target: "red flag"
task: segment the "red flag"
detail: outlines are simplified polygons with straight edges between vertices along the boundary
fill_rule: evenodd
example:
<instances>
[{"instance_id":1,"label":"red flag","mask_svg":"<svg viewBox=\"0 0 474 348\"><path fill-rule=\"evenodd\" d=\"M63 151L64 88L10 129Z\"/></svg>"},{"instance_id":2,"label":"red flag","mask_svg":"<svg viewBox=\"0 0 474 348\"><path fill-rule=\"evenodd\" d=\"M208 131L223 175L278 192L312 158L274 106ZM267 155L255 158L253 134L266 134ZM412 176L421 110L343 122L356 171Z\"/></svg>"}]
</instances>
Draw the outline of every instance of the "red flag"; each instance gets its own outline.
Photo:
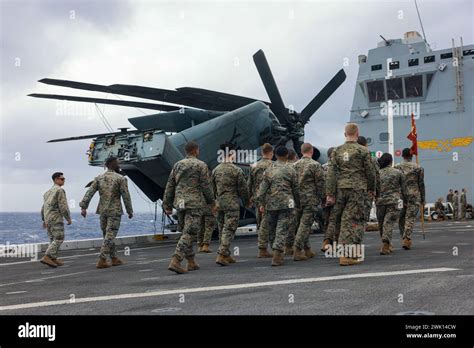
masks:
<instances>
[{"instance_id":1,"label":"red flag","mask_svg":"<svg viewBox=\"0 0 474 348\"><path fill-rule=\"evenodd\" d=\"M411 117L411 130L407 137L408 139L412 141L412 145L410 149L410 153L417 156L418 155L417 142L417 134L416 125L414 117L414 115L412 112Z\"/></svg>"}]
</instances>

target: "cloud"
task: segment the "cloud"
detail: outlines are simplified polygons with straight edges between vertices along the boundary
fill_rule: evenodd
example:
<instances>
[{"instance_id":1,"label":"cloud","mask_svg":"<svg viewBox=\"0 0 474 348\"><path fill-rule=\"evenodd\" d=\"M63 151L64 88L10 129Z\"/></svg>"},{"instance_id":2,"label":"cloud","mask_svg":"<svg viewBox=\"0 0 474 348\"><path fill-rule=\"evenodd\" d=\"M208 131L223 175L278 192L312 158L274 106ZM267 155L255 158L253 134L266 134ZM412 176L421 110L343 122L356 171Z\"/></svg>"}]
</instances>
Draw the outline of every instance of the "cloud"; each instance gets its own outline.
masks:
<instances>
[{"instance_id":1,"label":"cloud","mask_svg":"<svg viewBox=\"0 0 474 348\"><path fill-rule=\"evenodd\" d=\"M58 168L68 174L67 194L80 200L84 184L100 172L100 168L88 167L85 154L89 141L47 144L45 140L76 135L107 132L96 111L81 103L76 103L71 116L59 113L61 105L53 101L25 97L29 93L51 93L116 98L116 96L43 85L36 82L40 78L49 77L103 84L121 83L166 88L189 86L205 88L267 100L267 96L251 57L260 47L264 50L285 103L300 111L346 62L347 80L313 117L306 128L306 140L325 147L341 143L343 124L348 121L358 69L357 56L375 47L381 34L388 38L400 38L405 31L418 30L419 25L413 3L409 1L393 2L336 1L300 2L253 2L81 1L20 1L2 1L2 13L1 150L0 154L2 193L0 210L37 210L42 194L50 185L49 174ZM450 38L463 35L465 45L473 41L472 18L472 1L419 1L428 39L439 47L451 47ZM133 108L100 106L113 128L129 126L127 118L142 115L142 111ZM138 210L148 210L149 206L131 189ZM15 66L15 58L21 58L21 66ZM15 160L18 152L22 160ZM76 18L71 19L72 10Z\"/></svg>"}]
</instances>

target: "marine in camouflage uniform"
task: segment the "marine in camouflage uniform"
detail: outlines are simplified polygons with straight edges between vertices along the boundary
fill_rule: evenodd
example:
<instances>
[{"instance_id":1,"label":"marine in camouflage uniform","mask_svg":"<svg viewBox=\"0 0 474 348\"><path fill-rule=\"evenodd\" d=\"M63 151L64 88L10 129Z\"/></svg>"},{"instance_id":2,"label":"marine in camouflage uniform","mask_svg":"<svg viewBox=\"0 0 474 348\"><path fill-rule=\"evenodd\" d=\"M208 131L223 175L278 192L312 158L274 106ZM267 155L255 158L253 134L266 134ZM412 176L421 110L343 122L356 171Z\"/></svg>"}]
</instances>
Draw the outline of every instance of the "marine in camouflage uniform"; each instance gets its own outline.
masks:
<instances>
[{"instance_id":1,"label":"marine in camouflage uniform","mask_svg":"<svg viewBox=\"0 0 474 348\"><path fill-rule=\"evenodd\" d=\"M367 194L366 201L365 200L366 214L366 221L367 223L370 219L370 213L373 205L374 199L376 197L374 197L369 194ZM380 180L379 175L379 165L376 157L371 157L372 163L373 164L376 176L375 185L377 186L378 181ZM359 144L367 148L368 148L368 142L366 138L362 136L359 136L357 142Z\"/></svg>"},{"instance_id":2,"label":"marine in camouflage uniform","mask_svg":"<svg viewBox=\"0 0 474 348\"><path fill-rule=\"evenodd\" d=\"M454 191L453 200L453 218L454 220L458 220L459 210L459 200L458 191L456 190Z\"/></svg>"},{"instance_id":3,"label":"marine in camouflage uniform","mask_svg":"<svg viewBox=\"0 0 474 348\"><path fill-rule=\"evenodd\" d=\"M126 178L118 173L119 169L118 161L115 157L111 157L106 162L107 171L94 179L82 200L79 204L82 210L81 212L84 217L86 216L86 211L94 194L98 191L100 197L96 212L100 217L100 225L103 235L104 240L101 248L97 268L106 268L111 265L106 263L107 256L111 256L112 266L117 266L123 264L123 261L118 258L115 243L115 239L118 233L123 213L123 209L121 199L122 198L129 218L133 218L133 211L131 199Z\"/></svg>"},{"instance_id":4,"label":"marine in camouflage uniform","mask_svg":"<svg viewBox=\"0 0 474 348\"><path fill-rule=\"evenodd\" d=\"M211 182L216 197L217 221L220 233L220 244L217 257L216 262L222 266L226 266L236 261L231 255L230 246L238 226L240 214L240 198L245 208L249 203L249 194L247 184L242 169L233 164L233 155L226 156L225 162L221 163L213 170ZM232 144L221 145L221 150L227 153L235 151Z\"/></svg>"},{"instance_id":5,"label":"marine in camouflage uniform","mask_svg":"<svg viewBox=\"0 0 474 348\"><path fill-rule=\"evenodd\" d=\"M276 152L277 160L272 167L266 170L256 198L256 204L268 214L269 228L269 234L275 234L275 238L272 246L273 254L272 266L279 266L283 264L283 254L288 232L290 226L291 210L298 208L300 203L298 190L297 175L293 167L286 164L288 150L281 145Z\"/></svg>"},{"instance_id":6,"label":"marine in camouflage uniform","mask_svg":"<svg viewBox=\"0 0 474 348\"><path fill-rule=\"evenodd\" d=\"M416 216L418 212L420 205L424 205L425 201L424 169L416 163L411 162L412 156L409 148L405 148L402 152L403 161L394 167L398 169L404 174L407 188L407 193L404 198L403 208L400 213L399 223L399 227L403 242L403 248L407 250L411 248L411 234L412 234Z\"/></svg>"},{"instance_id":7,"label":"marine in camouflage uniform","mask_svg":"<svg viewBox=\"0 0 474 348\"><path fill-rule=\"evenodd\" d=\"M365 219L366 213L365 204L367 195L367 191L375 192L375 172L369 151L366 147L359 145L356 141L358 137L358 126L353 123L346 125L346 142L335 149L332 155L328 170L326 187L327 201L331 203L335 201L334 212L336 219L340 218L341 230L339 237L339 243L353 247L362 242L365 225ZM342 266L355 264L361 261L356 257L346 255L339 260Z\"/></svg>"},{"instance_id":8,"label":"marine in camouflage uniform","mask_svg":"<svg viewBox=\"0 0 474 348\"><path fill-rule=\"evenodd\" d=\"M323 211L323 229L324 237L322 246L321 251L325 252L332 243L338 241L340 230L340 221L333 213L333 209L334 205L326 205L326 197L325 194L322 201ZM324 192L326 192L327 174L328 169L332 154L334 150L334 146L328 149L327 154L328 162L324 163L322 166L324 174Z\"/></svg>"},{"instance_id":9,"label":"marine in camouflage uniform","mask_svg":"<svg viewBox=\"0 0 474 348\"><path fill-rule=\"evenodd\" d=\"M290 216L290 222L285 247L285 255L293 256L293 247L295 240L295 238L299 223L299 218L297 209L292 209ZM288 149L288 154L287 165L293 166L299 159L297 153L292 149ZM274 240L270 238L270 245L273 245ZM274 235L269 236L274 238Z\"/></svg>"},{"instance_id":10,"label":"marine in camouflage uniform","mask_svg":"<svg viewBox=\"0 0 474 348\"><path fill-rule=\"evenodd\" d=\"M255 203L255 197L258 192L258 190L263 179L263 175L266 169L271 167L274 163L271 159L273 155L273 147L267 143L261 147L262 155L269 158L263 158L254 165L252 166L248 180L248 186L251 202ZM268 226L268 220L265 212L262 213L257 205L255 206L258 234L258 247L259 251L258 258L271 257L267 250L269 241Z\"/></svg>"},{"instance_id":11,"label":"marine in camouflage uniform","mask_svg":"<svg viewBox=\"0 0 474 348\"><path fill-rule=\"evenodd\" d=\"M467 202L466 194L466 190L464 189L463 188L460 197L460 210L461 214L460 217L463 221L466 218Z\"/></svg>"},{"instance_id":12,"label":"marine in camouflage uniform","mask_svg":"<svg viewBox=\"0 0 474 348\"><path fill-rule=\"evenodd\" d=\"M180 274L199 269L199 265L194 260L193 241L196 239L201 227L202 210L209 205L214 206L214 199L209 176L208 166L202 161L197 158L199 154L199 147L193 140L186 144L185 149L187 154L186 158L179 161L174 165L168 179L163 199L163 207L167 213L171 213L173 207L177 209L178 221L178 229L182 234L178 242L170 263L168 269ZM181 266L181 262L186 258L188 262L186 270Z\"/></svg>"},{"instance_id":13,"label":"marine in camouflage uniform","mask_svg":"<svg viewBox=\"0 0 474 348\"><path fill-rule=\"evenodd\" d=\"M65 219L70 226L71 220L70 213L64 189L61 187L64 183L64 175L58 172L53 174L52 179L53 177L54 186L43 194L44 203L41 209L41 215L43 223L43 227L47 229L48 238L50 243L46 251L44 257L39 261L53 268L65 264L57 258L59 249L64 240L64 224L63 219Z\"/></svg>"},{"instance_id":14,"label":"marine in camouflage uniform","mask_svg":"<svg viewBox=\"0 0 474 348\"><path fill-rule=\"evenodd\" d=\"M454 190L450 189L446 197L446 202L450 202L452 205L454 201L453 199L454 193L453 195L453 191Z\"/></svg>"},{"instance_id":15,"label":"marine in camouflage uniform","mask_svg":"<svg viewBox=\"0 0 474 348\"><path fill-rule=\"evenodd\" d=\"M298 261L314 257L315 253L311 250L311 246L309 241L309 237L317 209L324 195L324 173L321 165L312 159L313 151L313 146L309 143L304 143L301 147L303 157L293 165L296 171L298 180L298 187L301 207L297 211L298 226L294 244L294 260Z\"/></svg>"},{"instance_id":16,"label":"marine in camouflage uniform","mask_svg":"<svg viewBox=\"0 0 474 348\"><path fill-rule=\"evenodd\" d=\"M392 238L393 225L397 222L401 208L403 207L403 198L407 193L407 189L405 181L405 177L401 171L392 167L393 158L391 154L385 153L380 158L381 166L379 180L377 186L377 193L376 206L378 226L383 245L380 251L380 255L389 255L391 252L390 246Z\"/></svg>"}]
</instances>

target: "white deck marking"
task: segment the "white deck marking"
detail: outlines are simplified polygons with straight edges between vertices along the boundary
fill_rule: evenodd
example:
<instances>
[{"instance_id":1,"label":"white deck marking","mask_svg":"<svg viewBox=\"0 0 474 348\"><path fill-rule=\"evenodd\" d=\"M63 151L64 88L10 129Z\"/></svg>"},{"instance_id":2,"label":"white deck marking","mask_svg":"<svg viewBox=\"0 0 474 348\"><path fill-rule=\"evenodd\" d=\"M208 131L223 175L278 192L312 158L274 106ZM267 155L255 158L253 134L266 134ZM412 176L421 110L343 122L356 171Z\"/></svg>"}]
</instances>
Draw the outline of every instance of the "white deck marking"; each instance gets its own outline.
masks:
<instances>
[{"instance_id":1,"label":"white deck marking","mask_svg":"<svg viewBox=\"0 0 474 348\"><path fill-rule=\"evenodd\" d=\"M35 262L39 262L39 258L38 260L32 260L15 262L1 263L0 262L0 266L8 266L12 265L30 263ZM99 251L95 253L90 253L77 255L67 256L61 257L61 259L75 258L86 256L88 256L99 255ZM169 246L167 245L159 245L161 246L147 247L131 249L132 250L143 250L161 248ZM123 254L124 250L119 250L118 253L122 252ZM96 249L91 249L94 250Z\"/></svg>"},{"instance_id":2,"label":"white deck marking","mask_svg":"<svg viewBox=\"0 0 474 348\"><path fill-rule=\"evenodd\" d=\"M24 293L28 292L26 291L13 291L11 292L7 292L6 295L10 295Z\"/></svg>"},{"instance_id":3,"label":"white deck marking","mask_svg":"<svg viewBox=\"0 0 474 348\"><path fill-rule=\"evenodd\" d=\"M35 279L17 282L10 283L0 284L0 287L6 286L19 284L26 283L40 282L45 280L58 278L71 276L74 275L86 273L89 271L82 271L80 272L70 273L61 275L46 277Z\"/></svg>"},{"instance_id":4,"label":"white deck marking","mask_svg":"<svg viewBox=\"0 0 474 348\"><path fill-rule=\"evenodd\" d=\"M461 269L453 268L432 268L428 269L420 269L400 271L384 272L363 273L344 275L310 278L290 279L278 281L272 281L252 283L235 284L216 286L178 289L157 291L111 295L92 297L76 298L74 304L68 299L18 304L14 305L0 306L0 311L34 308L67 304L72 305L80 303L98 302L103 301L152 297L191 293L218 291L232 290L283 285L301 284L337 280L391 276L441 272L456 271Z\"/></svg>"}]
</instances>

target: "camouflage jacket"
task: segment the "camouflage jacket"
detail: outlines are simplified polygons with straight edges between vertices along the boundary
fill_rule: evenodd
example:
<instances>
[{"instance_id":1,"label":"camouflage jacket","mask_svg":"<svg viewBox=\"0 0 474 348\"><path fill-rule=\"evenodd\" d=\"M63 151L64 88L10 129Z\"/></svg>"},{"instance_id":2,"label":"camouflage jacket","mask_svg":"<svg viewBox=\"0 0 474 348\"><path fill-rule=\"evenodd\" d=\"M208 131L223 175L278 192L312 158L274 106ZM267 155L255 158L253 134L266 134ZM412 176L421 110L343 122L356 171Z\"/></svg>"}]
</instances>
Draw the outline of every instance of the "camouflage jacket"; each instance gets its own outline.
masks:
<instances>
[{"instance_id":1,"label":"camouflage jacket","mask_svg":"<svg viewBox=\"0 0 474 348\"><path fill-rule=\"evenodd\" d=\"M407 193L407 189L405 179L405 177L401 171L390 166L380 169L380 176L377 195L376 204L379 205L385 205L398 204L399 200L403 198Z\"/></svg>"},{"instance_id":2,"label":"camouflage jacket","mask_svg":"<svg viewBox=\"0 0 474 348\"><path fill-rule=\"evenodd\" d=\"M378 163L378 159L375 157L371 157L371 158L375 173L375 182L376 192L379 192L380 190L380 167Z\"/></svg>"},{"instance_id":3,"label":"camouflage jacket","mask_svg":"<svg viewBox=\"0 0 474 348\"><path fill-rule=\"evenodd\" d=\"M63 223L63 218L70 221L70 213L66 196L65 191L58 185L54 185L53 187L43 194L44 203L41 209L41 214L42 220L47 224L51 224Z\"/></svg>"},{"instance_id":4,"label":"camouflage jacket","mask_svg":"<svg viewBox=\"0 0 474 348\"><path fill-rule=\"evenodd\" d=\"M448 193L447 198L446 196L446 201L452 203L454 203L454 194L452 193Z\"/></svg>"},{"instance_id":5,"label":"camouflage jacket","mask_svg":"<svg viewBox=\"0 0 474 348\"><path fill-rule=\"evenodd\" d=\"M458 195L456 194L453 195L453 200L452 205L453 203L454 207L459 207L459 202Z\"/></svg>"},{"instance_id":6,"label":"camouflage jacket","mask_svg":"<svg viewBox=\"0 0 474 348\"><path fill-rule=\"evenodd\" d=\"M374 166L369 152L367 148L358 144L354 141L348 141L337 148L332 153L328 168L326 186L326 195L335 196L337 189L342 189L347 188L369 190L375 192L375 184L376 176Z\"/></svg>"},{"instance_id":7,"label":"camouflage jacket","mask_svg":"<svg viewBox=\"0 0 474 348\"><path fill-rule=\"evenodd\" d=\"M114 171L110 169L95 178L79 205L83 209L87 209L92 198L98 190L100 197L96 212L97 214L101 214L109 216L119 216L123 214L123 210L121 200L121 196L124 202L127 214L133 214L132 202L128 188L127 179Z\"/></svg>"},{"instance_id":8,"label":"camouflage jacket","mask_svg":"<svg viewBox=\"0 0 474 348\"><path fill-rule=\"evenodd\" d=\"M422 167L415 163L403 160L404 161L396 165L395 164L395 168L400 169L405 176L405 178L407 189L407 195L405 196L405 200L410 202L415 203L425 202L425 192L424 175L424 171Z\"/></svg>"},{"instance_id":9,"label":"camouflage jacket","mask_svg":"<svg viewBox=\"0 0 474 348\"><path fill-rule=\"evenodd\" d=\"M186 158L179 161L174 165L167 182L163 200L163 209L171 209L174 207L179 210L186 209L205 208L209 204L214 205L214 198L210 182L208 167L204 162L192 156L187 156Z\"/></svg>"},{"instance_id":10,"label":"camouflage jacket","mask_svg":"<svg viewBox=\"0 0 474 348\"><path fill-rule=\"evenodd\" d=\"M297 175L293 167L286 164L286 162L276 161L273 166L265 170L262 181L255 200L257 207L264 206L266 210L276 210L298 208L300 207L300 200L298 188Z\"/></svg>"},{"instance_id":11,"label":"camouflage jacket","mask_svg":"<svg viewBox=\"0 0 474 348\"><path fill-rule=\"evenodd\" d=\"M247 184L242 169L231 163L220 163L213 171L211 180L213 189L216 197L217 210L240 210L240 203L239 198L242 199L243 205L247 206L249 202L249 194Z\"/></svg>"},{"instance_id":12,"label":"camouflage jacket","mask_svg":"<svg viewBox=\"0 0 474 348\"><path fill-rule=\"evenodd\" d=\"M324 172L322 167L319 163L308 157L303 157L293 164L297 174L300 200L301 206L310 206L315 207L320 204L324 195Z\"/></svg>"},{"instance_id":13,"label":"camouflage jacket","mask_svg":"<svg viewBox=\"0 0 474 348\"><path fill-rule=\"evenodd\" d=\"M463 191L460 196L460 202L461 206L466 206L467 204L466 194Z\"/></svg>"},{"instance_id":14,"label":"camouflage jacket","mask_svg":"<svg viewBox=\"0 0 474 348\"><path fill-rule=\"evenodd\" d=\"M248 180L248 188L251 198L254 198L257 194L260 185L263 179L263 174L267 168L273 166L274 162L269 159L263 158L254 165L256 166L252 166Z\"/></svg>"},{"instance_id":15,"label":"camouflage jacket","mask_svg":"<svg viewBox=\"0 0 474 348\"><path fill-rule=\"evenodd\" d=\"M439 211L444 212L445 210L443 205L442 202L437 201L435 204L435 207L434 207L436 211Z\"/></svg>"}]
</instances>

